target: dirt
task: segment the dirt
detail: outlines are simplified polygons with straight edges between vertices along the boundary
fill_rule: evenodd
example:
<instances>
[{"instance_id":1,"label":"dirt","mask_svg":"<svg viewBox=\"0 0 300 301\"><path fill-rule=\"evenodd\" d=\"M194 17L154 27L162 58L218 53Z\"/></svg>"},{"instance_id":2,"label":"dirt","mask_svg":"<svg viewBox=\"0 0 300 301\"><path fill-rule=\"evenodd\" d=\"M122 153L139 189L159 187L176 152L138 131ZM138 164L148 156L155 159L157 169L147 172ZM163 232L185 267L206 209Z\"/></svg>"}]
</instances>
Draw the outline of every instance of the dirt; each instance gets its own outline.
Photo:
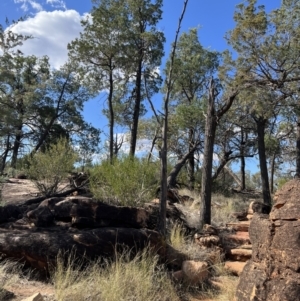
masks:
<instances>
[{"instance_id":1,"label":"dirt","mask_svg":"<svg viewBox=\"0 0 300 301\"><path fill-rule=\"evenodd\" d=\"M54 289L53 285L44 283L43 282L26 280L27 279L21 280L21 279L14 284L7 287L6 288L8 291L13 293L15 295L11 298L7 300L11 301L21 301L37 293L40 293L43 297L44 301L55 301L54 294Z\"/></svg>"},{"instance_id":2,"label":"dirt","mask_svg":"<svg viewBox=\"0 0 300 301\"><path fill-rule=\"evenodd\" d=\"M9 294L7 300L16 301L20 301L29 297L39 292L43 297L45 301L55 301L54 294L54 287L50 283L40 282L42 281L29 280L25 278L20 278L12 284L4 288L9 292L14 294L13 295ZM25 179L19 179L11 178L3 185L1 193L1 205L10 204L19 204L25 202L25 201L39 196L39 192L32 181ZM67 181L58 188L63 190L69 188Z\"/></svg>"},{"instance_id":3,"label":"dirt","mask_svg":"<svg viewBox=\"0 0 300 301\"><path fill-rule=\"evenodd\" d=\"M18 179L12 178L8 180L3 185L1 194L1 198L0 198L2 205L9 204L19 204L26 201L27 200L40 196L39 192L35 185L31 180L23 179ZM70 188L68 181L64 181L59 187L59 192L62 192Z\"/></svg>"}]
</instances>

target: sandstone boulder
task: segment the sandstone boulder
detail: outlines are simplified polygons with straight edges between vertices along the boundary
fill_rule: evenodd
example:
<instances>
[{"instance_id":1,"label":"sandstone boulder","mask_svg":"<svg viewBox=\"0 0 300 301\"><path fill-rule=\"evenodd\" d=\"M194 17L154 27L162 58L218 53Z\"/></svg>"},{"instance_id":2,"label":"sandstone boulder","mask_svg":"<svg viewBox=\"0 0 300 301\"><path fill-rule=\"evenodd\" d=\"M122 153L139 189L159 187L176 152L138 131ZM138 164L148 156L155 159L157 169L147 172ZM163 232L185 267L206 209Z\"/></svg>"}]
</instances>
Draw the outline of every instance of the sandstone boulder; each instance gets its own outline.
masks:
<instances>
[{"instance_id":1,"label":"sandstone boulder","mask_svg":"<svg viewBox=\"0 0 300 301\"><path fill-rule=\"evenodd\" d=\"M44 300L41 294L39 293L37 293L27 298L22 300L23 301L44 301Z\"/></svg>"},{"instance_id":2,"label":"sandstone boulder","mask_svg":"<svg viewBox=\"0 0 300 301\"><path fill-rule=\"evenodd\" d=\"M276 202L269 216L265 214L258 213L254 213L252 221L250 225L249 232L250 238L253 246L252 257L247 263L241 274L236 293L236 301L251 301L255 300L266 301L299 301L300 291L300 201L300 179L294 179L284 185L282 189L276 193L274 199Z\"/></svg>"},{"instance_id":3,"label":"sandstone boulder","mask_svg":"<svg viewBox=\"0 0 300 301\"><path fill-rule=\"evenodd\" d=\"M183 262L182 266L182 270L184 277L191 285L195 285L199 284L207 279L209 275L208 268L208 264L205 262L199 262L191 260L188 260Z\"/></svg>"},{"instance_id":4,"label":"sandstone boulder","mask_svg":"<svg viewBox=\"0 0 300 301\"><path fill-rule=\"evenodd\" d=\"M26 205L11 205L0 207L0 252L8 257L25 261L35 268L41 270L47 270L48 264L54 262L59 251L63 251L66 255L73 251L81 257L85 256L90 259L105 257L113 257L116 251L130 250L133 254L148 246L164 258L165 254L165 244L160 234L152 229L156 226L150 213L143 208L121 207L104 204L89 198L78 196L74 197L55 197L47 199L38 204Z\"/></svg>"}]
</instances>

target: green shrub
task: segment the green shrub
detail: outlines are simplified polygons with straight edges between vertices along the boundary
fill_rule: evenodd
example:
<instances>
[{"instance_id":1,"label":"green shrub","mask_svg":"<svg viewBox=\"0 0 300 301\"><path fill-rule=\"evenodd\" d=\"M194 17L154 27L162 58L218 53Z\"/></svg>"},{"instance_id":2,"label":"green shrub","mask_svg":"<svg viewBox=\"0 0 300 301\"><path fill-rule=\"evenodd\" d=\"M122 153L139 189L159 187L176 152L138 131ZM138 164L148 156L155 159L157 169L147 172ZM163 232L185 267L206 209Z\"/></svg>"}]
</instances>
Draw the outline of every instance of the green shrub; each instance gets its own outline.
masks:
<instances>
[{"instance_id":1,"label":"green shrub","mask_svg":"<svg viewBox=\"0 0 300 301\"><path fill-rule=\"evenodd\" d=\"M35 154L32 158L28 159L29 165L27 172L28 175L33 181L41 194L45 196L50 196L57 192L61 183L67 176L70 171L71 171L76 160L76 154L72 148L69 144L66 139L61 139L58 143L50 145L44 152L39 152Z\"/></svg>"},{"instance_id":2,"label":"green shrub","mask_svg":"<svg viewBox=\"0 0 300 301\"><path fill-rule=\"evenodd\" d=\"M95 198L109 202L115 202L122 205L139 205L150 200L155 195L155 191L158 185L159 175L159 168L157 163L148 163L146 160L142 159L128 157L124 157L115 160L112 165L106 160L92 170L91 169L90 188Z\"/></svg>"}]
</instances>

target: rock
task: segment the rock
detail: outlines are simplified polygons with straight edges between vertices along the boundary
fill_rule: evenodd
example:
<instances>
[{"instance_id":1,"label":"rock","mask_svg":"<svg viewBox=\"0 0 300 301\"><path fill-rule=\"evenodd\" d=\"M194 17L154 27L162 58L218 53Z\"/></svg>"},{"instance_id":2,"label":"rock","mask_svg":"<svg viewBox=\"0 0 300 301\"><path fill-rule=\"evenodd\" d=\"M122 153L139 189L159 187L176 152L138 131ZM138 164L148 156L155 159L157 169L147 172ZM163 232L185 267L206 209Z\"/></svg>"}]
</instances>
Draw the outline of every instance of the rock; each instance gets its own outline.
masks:
<instances>
[{"instance_id":1,"label":"rock","mask_svg":"<svg viewBox=\"0 0 300 301\"><path fill-rule=\"evenodd\" d=\"M227 223L226 226L228 227L232 227L235 231L244 232L248 232L250 224L250 222L248 221L241 221L243 222L233 223Z\"/></svg>"},{"instance_id":2,"label":"rock","mask_svg":"<svg viewBox=\"0 0 300 301\"><path fill-rule=\"evenodd\" d=\"M240 221L244 221L247 220L247 213L246 211L244 212L233 212L231 215L232 217Z\"/></svg>"},{"instance_id":3,"label":"rock","mask_svg":"<svg viewBox=\"0 0 300 301\"><path fill-rule=\"evenodd\" d=\"M237 287L236 296L236 301L250 301L254 300L267 301L295 301L299 300L300 292L300 221L300 205L299 201L300 195L300 179L294 179L283 186L281 190L276 193L274 199L276 203L273 207L269 216L265 214L254 213L252 221L250 225L249 232L253 247L252 258L247 263L242 273Z\"/></svg>"},{"instance_id":4,"label":"rock","mask_svg":"<svg viewBox=\"0 0 300 301\"><path fill-rule=\"evenodd\" d=\"M172 279L176 282L180 282L184 279L184 275L182 270L178 270L180 271L173 272L172 275Z\"/></svg>"},{"instance_id":5,"label":"rock","mask_svg":"<svg viewBox=\"0 0 300 301\"><path fill-rule=\"evenodd\" d=\"M265 214L269 214L271 210L271 208L270 206L263 203L259 201L255 200L249 204L248 213L249 214L260 213Z\"/></svg>"},{"instance_id":6,"label":"rock","mask_svg":"<svg viewBox=\"0 0 300 301\"><path fill-rule=\"evenodd\" d=\"M34 223L35 226L40 227L47 227L53 224L55 218L54 216L48 207L44 206L38 207L38 208L28 212L27 213L26 215L30 222Z\"/></svg>"},{"instance_id":7,"label":"rock","mask_svg":"<svg viewBox=\"0 0 300 301\"><path fill-rule=\"evenodd\" d=\"M240 261L245 262L251 258L252 254L252 250L239 248L240 249L230 249L226 254L226 258L227 258L234 261Z\"/></svg>"},{"instance_id":8,"label":"rock","mask_svg":"<svg viewBox=\"0 0 300 301\"><path fill-rule=\"evenodd\" d=\"M246 264L246 262L232 261L226 261L224 266L226 270L234 275L239 276L242 272Z\"/></svg>"},{"instance_id":9,"label":"rock","mask_svg":"<svg viewBox=\"0 0 300 301\"><path fill-rule=\"evenodd\" d=\"M80 256L85 256L90 259L95 259L101 257L113 257L116 251L129 250L135 253L149 246L165 260L167 255L164 241L158 232L152 230L156 225L156 215L154 223L150 212L143 208L121 207L104 204L86 197L73 196L71 197L55 197L46 199L39 204L11 206L0 207L0 252L9 257L23 260L38 270L47 270L48 262L53 263L60 249L68 253L73 250Z\"/></svg>"},{"instance_id":10,"label":"rock","mask_svg":"<svg viewBox=\"0 0 300 301\"><path fill-rule=\"evenodd\" d=\"M0 224L3 223L9 222L11 220L15 220L20 219L23 211L19 206L15 205L7 205L5 206L0 206Z\"/></svg>"},{"instance_id":11,"label":"rock","mask_svg":"<svg viewBox=\"0 0 300 301\"><path fill-rule=\"evenodd\" d=\"M192 285L194 285L199 284L207 279L209 274L208 269L208 264L205 262L199 262L191 260L187 260L189 261L184 261L182 265L182 269L185 279Z\"/></svg>"},{"instance_id":12,"label":"rock","mask_svg":"<svg viewBox=\"0 0 300 301\"><path fill-rule=\"evenodd\" d=\"M183 262L187 260L188 260L188 255L185 254L177 250L171 246L167 244L166 249L166 263L168 267L169 268L175 270L177 269L181 269L182 265Z\"/></svg>"},{"instance_id":13,"label":"rock","mask_svg":"<svg viewBox=\"0 0 300 301\"><path fill-rule=\"evenodd\" d=\"M222 244L226 246L227 245L238 245L251 244L249 234L248 232L241 232L239 231L233 234L227 233L222 235Z\"/></svg>"},{"instance_id":14,"label":"rock","mask_svg":"<svg viewBox=\"0 0 300 301\"><path fill-rule=\"evenodd\" d=\"M39 293L37 293L27 298L22 300L23 301L44 301L44 300L41 294Z\"/></svg>"},{"instance_id":15,"label":"rock","mask_svg":"<svg viewBox=\"0 0 300 301\"><path fill-rule=\"evenodd\" d=\"M217 246L219 246L220 242L220 240L219 236L213 235L205 235L195 234L195 242L200 246L204 248L211 248Z\"/></svg>"},{"instance_id":16,"label":"rock","mask_svg":"<svg viewBox=\"0 0 300 301\"><path fill-rule=\"evenodd\" d=\"M21 230L1 229L0 236L0 253L4 253L8 257L24 260L33 267L39 270L47 269L49 263L54 264L56 256L60 251L67 256L71 251L75 251L77 256L93 260L102 257L113 257L116 251L121 252L125 250L129 250L134 254L148 246L163 259L165 259L165 245L163 240L158 232L146 229L120 228L109 228L98 228L87 230L74 229L71 231L67 231L55 228L46 228Z\"/></svg>"}]
</instances>

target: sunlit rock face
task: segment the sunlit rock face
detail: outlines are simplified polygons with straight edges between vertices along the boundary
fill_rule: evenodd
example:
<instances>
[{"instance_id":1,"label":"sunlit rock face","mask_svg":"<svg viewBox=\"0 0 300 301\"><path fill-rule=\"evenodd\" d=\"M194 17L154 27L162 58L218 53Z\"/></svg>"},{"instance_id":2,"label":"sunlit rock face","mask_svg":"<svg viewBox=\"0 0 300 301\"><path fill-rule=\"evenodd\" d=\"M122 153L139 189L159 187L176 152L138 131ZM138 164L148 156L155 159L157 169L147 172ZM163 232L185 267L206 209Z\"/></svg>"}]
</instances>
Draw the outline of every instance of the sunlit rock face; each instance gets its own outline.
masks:
<instances>
[{"instance_id":1,"label":"sunlit rock face","mask_svg":"<svg viewBox=\"0 0 300 301\"><path fill-rule=\"evenodd\" d=\"M252 258L247 263L240 277L236 293L236 301L296 301L300 300L300 179L294 179L284 185L282 189L275 194L274 199L274 205L269 215L258 213L254 214L249 230L250 239L253 245Z\"/></svg>"}]
</instances>

